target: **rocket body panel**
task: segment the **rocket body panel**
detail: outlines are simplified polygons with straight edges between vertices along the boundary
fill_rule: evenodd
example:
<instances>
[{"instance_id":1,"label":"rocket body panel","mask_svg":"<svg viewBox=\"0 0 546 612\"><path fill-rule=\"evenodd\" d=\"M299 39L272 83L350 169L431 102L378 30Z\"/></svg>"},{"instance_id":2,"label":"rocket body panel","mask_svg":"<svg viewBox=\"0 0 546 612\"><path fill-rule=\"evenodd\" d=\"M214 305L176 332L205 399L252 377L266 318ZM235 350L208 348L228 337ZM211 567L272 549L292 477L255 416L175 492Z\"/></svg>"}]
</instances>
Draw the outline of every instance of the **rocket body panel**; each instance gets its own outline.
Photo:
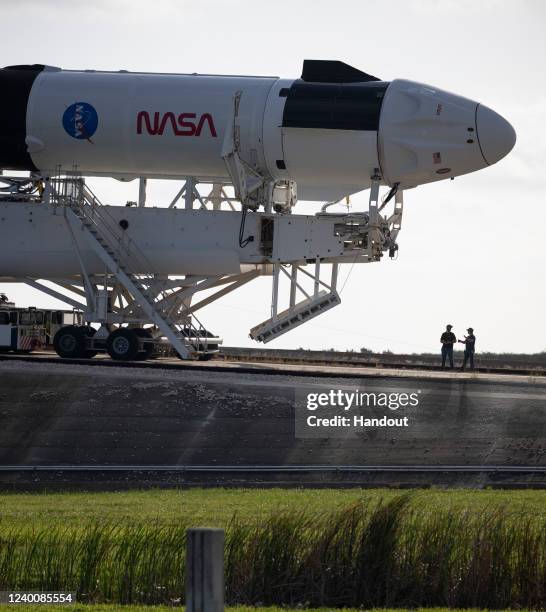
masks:
<instances>
[{"instance_id":1,"label":"rocket body panel","mask_svg":"<svg viewBox=\"0 0 546 612\"><path fill-rule=\"evenodd\" d=\"M318 200L322 199L335 200L364 189L369 188L374 169L379 167L377 151L377 131L363 131L282 127L283 147L286 165L291 175L298 177L298 195L300 191L300 184L305 185L303 199ZM325 168L324 173L317 174L316 168Z\"/></svg>"},{"instance_id":2,"label":"rocket body panel","mask_svg":"<svg viewBox=\"0 0 546 612\"><path fill-rule=\"evenodd\" d=\"M27 107L30 94L36 79L45 66L39 65L32 66L20 66L10 67L0 70L0 90L2 94L0 101L0 169L4 168L15 170L36 170L28 151L25 139L27 135Z\"/></svg>"},{"instance_id":3,"label":"rocket body panel","mask_svg":"<svg viewBox=\"0 0 546 612\"><path fill-rule=\"evenodd\" d=\"M262 174L277 179L292 179L297 182L300 199L334 199L367 188L371 174L378 165L376 130L332 129L322 118L304 127L293 127L286 117L285 108L288 97L279 93L293 90L295 80L265 78L57 71L44 71L37 77L29 97L27 117L27 143L34 165L44 173L54 173L59 166L66 171L76 167L82 174L113 175L128 178L139 176L155 177L196 176L202 179L229 178L221 153L226 131L232 127L234 93L242 91L238 117L242 157ZM299 102L299 117L318 115L316 109L305 98ZM335 93L329 93L325 104L334 104ZM296 92L301 96L302 84Z\"/></svg>"},{"instance_id":4,"label":"rocket body panel","mask_svg":"<svg viewBox=\"0 0 546 612\"><path fill-rule=\"evenodd\" d=\"M294 81L293 79L278 79L272 87L269 93L264 113L263 128L262 136L264 153L267 170L270 176L276 180L289 179L291 178L288 170L286 166L283 145L283 135L282 128L283 116L286 98L283 94L290 88Z\"/></svg>"},{"instance_id":5,"label":"rocket body panel","mask_svg":"<svg viewBox=\"0 0 546 612\"><path fill-rule=\"evenodd\" d=\"M373 123L367 126L351 124L347 130L347 124L341 129L334 129L331 118L336 116L336 100L340 86L333 88L329 85L306 85L299 81L279 79L271 89L268 97L264 119L264 150L268 172L276 180L291 178L297 182L299 200L339 199L346 195L366 189L370 184L370 178L379 164L377 150L377 124ZM307 94L308 90L320 96L319 104ZM297 106L296 111L290 109L294 104L294 94L296 94ZM371 89L368 84L360 89Z\"/></svg>"},{"instance_id":6,"label":"rocket body panel","mask_svg":"<svg viewBox=\"0 0 546 612\"><path fill-rule=\"evenodd\" d=\"M195 75L149 74L44 70L36 79L28 100L26 143L34 165L44 174L53 173L58 168L68 171L75 167L84 175L111 175L129 179L139 176L162 178L195 176L201 179L230 179L221 155L226 130L232 128L234 95L238 90L242 92L238 116L242 157L262 174L275 179L292 179L297 182L299 199L334 199L367 188L371 174L378 165L376 123L369 129L335 129L328 120L341 86L309 86L298 81L268 77L230 77ZM309 89L324 97L320 109L309 96ZM287 99L296 110L285 113ZM306 116L316 117L313 123L305 123Z\"/></svg>"},{"instance_id":7,"label":"rocket body panel","mask_svg":"<svg viewBox=\"0 0 546 612\"><path fill-rule=\"evenodd\" d=\"M476 113L478 102L426 85L396 78L391 84L386 94L381 116L379 146L383 174L389 183L398 182L404 187L408 188L438 180L443 174L459 176L488 166L482 154L477 136Z\"/></svg>"},{"instance_id":8,"label":"rocket body panel","mask_svg":"<svg viewBox=\"0 0 546 612\"><path fill-rule=\"evenodd\" d=\"M30 95L27 117L27 133L33 144L32 160L39 170L53 172L59 165L67 171L76 165L81 173L160 177L171 176L228 177L221 153L225 131L231 124L234 93L239 90L243 91L239 114L240 118L242 151L253 157L257 167L265 165L261 143L262 123L267 93L275 80L271 78L217 77L182 75L127 74L92 72L44 71L37 78Z\"/></svg>"}]
</instances>

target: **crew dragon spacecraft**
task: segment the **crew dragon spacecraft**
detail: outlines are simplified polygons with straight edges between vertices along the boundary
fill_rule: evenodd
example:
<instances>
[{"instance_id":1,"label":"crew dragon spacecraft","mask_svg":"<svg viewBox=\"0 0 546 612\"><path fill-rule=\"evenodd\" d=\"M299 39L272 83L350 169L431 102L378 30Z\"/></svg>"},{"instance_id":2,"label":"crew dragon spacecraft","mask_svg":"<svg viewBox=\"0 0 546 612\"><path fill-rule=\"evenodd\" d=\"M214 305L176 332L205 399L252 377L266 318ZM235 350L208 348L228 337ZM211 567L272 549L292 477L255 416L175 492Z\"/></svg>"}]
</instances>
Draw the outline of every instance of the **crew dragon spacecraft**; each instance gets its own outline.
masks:
<instances>
[{"instance_id":1,"label":"crew dragon spacecraft","mask_svg":"<svg viewBox=\"0 0 546 612\"><path fill-rule=\"evenodd\" d=\"M40 65L12 66L0 70L0 166L6 187L0 191L0 280L23 281L43 290L40 278L72 287L78 281L85 302L68 301L84 311L86 321L102 324L96 338L108 339L113 333L131 335L123 325L154 324L150 333L167 337L181 356L195 355L203 343L190 325L197 309L213 300L194 302L198 291L221 285L220 295L262 274L273 275L272 317L250 330L253 338L267 342L339 303L335 288L338 264L379 261L384 253L395 254L401 224L404 189L465 174L496 163L510 152L516 140L514 128L501 116L483 104L428 85L402 79L383 81L339 61L305 60L300 79L254 76L75 71ZM84 182L89 175L141 181L140 207L102 206ZM147 178L183 180L184 207L154 208L144 207L143 187ZM331 203L371 187L368 211L332 212L326 205L315 215L293 214L297 199ZM297 275L306 264L314 264L313 286L299 303L294 296L302 288ZM288 308L279 313L279 279L284 273L290 284ZM322 265L332 263L332 276L328 284L319 277ZM29 171L28 179L10 178L5 170ZM210 196L204 197L195 187L200 184L212 184ZM378 194L382 185L390 189L382 200ZM234 186L234 197L226 196L225 186ZM182 282L164 281L171 276L185 277ZM388 202L393 204L392 213L385 215ZM115 357L111 341L105 348Z\"/></svg>"}]
</instances>

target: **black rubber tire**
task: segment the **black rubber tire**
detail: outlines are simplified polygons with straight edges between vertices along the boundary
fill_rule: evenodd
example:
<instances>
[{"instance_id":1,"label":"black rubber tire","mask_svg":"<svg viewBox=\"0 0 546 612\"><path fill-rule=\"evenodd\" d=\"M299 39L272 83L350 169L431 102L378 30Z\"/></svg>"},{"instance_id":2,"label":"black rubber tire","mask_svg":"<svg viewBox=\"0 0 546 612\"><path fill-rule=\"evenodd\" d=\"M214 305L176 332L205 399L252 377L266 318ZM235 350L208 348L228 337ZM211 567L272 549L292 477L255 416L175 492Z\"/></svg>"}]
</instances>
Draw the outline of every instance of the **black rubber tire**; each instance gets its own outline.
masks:
<instances>
[{"instance_id":1,"label":"black rubber tire","mask_svg":"<svg viewBox=\"0 0 546 612\"><path fill-rule=\"evenodd\" d=\"M71 325L60 328L54 336L53 344L56 352L61 358L80 358L85 356L85 348L86 344L85 339L85 328Z\"/></svg>"},{"instance_id":2,"label":"black rubber tire","mask_svg":"<svg viewBox=\"0 0 546 612\"><path fill-rule=\"evenodd\" d=\"M139 352L136 358L137 360L142 361L152 358L155 348L154 342L147 343L143 342L144 351ZM142 328L135 328L134 330L139 338L148 338L152 341L152 336L150 332L146 329Z\"/></svg>"},{"instance_id":3,"label":"black rubber tire","mask_svg":"<svg viewBox=\"0 0 546 612\"><path fill-rule=\"evenodd\" d=\"M97 330L88 325L87 325L82 328L84 332L87 337L93 337ZM90 359L96 356L98 352L97 350L91 349L86 349L84 352L84 357Z\"/></svg>"},{"instance_id":4,"label":"black rubber tire","mask_svg":"<svg viewBox=\"0 0 546 612\"><path fill-rule=\"evenodd\" d=\"M107 351L112 359L120 361L131 361L137 359L139 352L139 344L138 337L136 330L128 328L120 328L111 333L108 337L106 343Z\"/></svg>"}]
</instances>

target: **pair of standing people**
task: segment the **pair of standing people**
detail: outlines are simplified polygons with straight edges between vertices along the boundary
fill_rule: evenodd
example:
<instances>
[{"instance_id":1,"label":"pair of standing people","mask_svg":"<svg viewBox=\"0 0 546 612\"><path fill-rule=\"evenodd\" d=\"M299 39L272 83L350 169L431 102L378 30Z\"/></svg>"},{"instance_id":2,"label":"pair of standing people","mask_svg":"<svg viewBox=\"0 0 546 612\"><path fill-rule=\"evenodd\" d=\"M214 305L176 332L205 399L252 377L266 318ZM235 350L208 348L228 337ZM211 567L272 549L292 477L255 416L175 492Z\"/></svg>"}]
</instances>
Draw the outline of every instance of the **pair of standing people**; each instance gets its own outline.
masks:
<instances>
[{"instance_id":1,"label":"pair of standing people","mask_svg":"<svg viewBox=\"0 0 546 612\"><path fill-rule=\"evenodd\" d=\"M450 366L453 370L454 365L453 360L453 346L457 340L455 334L451 331L453 327L452 325L447 325L446 330L442 335L440 340L442 345L441 356L442 354L442 369L445 368L446 359L449 359ZM467 330L468 334L464 340L459 340L457 341L465 345L464 356L464 360L461 369L465 369L467 362L470 364L470 369L474 370L474 362L475 344L476 340L473 328L468 328Z\"/></svg>"}]
</instances>

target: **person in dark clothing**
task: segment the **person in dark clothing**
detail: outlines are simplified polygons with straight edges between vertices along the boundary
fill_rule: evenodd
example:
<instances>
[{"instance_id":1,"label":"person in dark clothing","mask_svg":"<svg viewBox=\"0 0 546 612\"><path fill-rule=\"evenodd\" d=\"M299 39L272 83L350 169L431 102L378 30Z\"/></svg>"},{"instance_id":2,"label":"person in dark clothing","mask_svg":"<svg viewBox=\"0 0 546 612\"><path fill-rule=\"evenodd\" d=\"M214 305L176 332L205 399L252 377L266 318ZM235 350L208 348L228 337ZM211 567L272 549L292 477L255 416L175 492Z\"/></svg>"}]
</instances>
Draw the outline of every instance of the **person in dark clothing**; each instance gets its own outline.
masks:
<instances>
[{"instance_id":1,"label":"person in dark clothing","mask_svg":"<svg viewBox=\"0 0 546 612\"><path fill-rule=\"evenodd\" d=\"M454 366L453 361L453 346L457 339L455 335L452 331L452 325L447 325L446 330L442 335L440 340L442 345L441 353L442 357L442 369L446 368L445 367L446 358L449 358L450 366L452 370Z\"/></svg>"},{"instance_id":2,"label":"person in dark clothing","mask_svg":"<svg viewBox=\"0 0 546 612\"><path fill-rule=\"evenodd\" d=\"M464 360L461 369L464 370L468 361L470 364L470 369L474 371L474 362L475 344L476 340L473 328L468 328L467 331L469 335L463 340L459 340L459 342L465 344L464 356Z\"/></svg>"}]
</instances>

